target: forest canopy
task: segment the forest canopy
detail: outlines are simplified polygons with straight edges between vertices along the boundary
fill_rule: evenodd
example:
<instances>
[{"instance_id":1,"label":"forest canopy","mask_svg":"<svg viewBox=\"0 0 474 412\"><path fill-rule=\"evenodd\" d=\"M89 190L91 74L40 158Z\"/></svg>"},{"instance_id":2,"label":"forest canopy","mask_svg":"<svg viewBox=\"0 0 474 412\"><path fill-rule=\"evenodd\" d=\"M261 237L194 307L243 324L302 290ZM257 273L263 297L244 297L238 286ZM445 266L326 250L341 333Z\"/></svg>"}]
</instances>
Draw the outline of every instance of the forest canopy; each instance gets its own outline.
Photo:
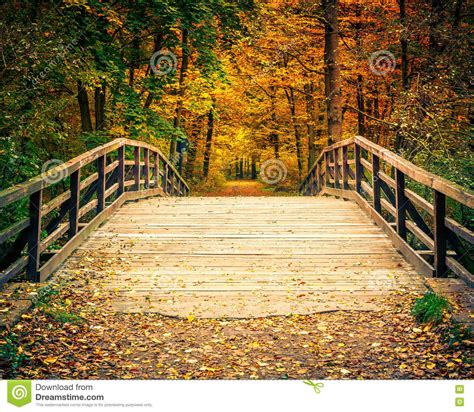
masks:
<instances>
[{"instance_id":1,"label":"forest canopy","mask_svg":"<svg viewBox=\"0 0 474 412\"><path fill-rule=\"evenodd\" d=\"M44 163L52 159L63 161L119 136L151 142L167 153L194 185L207 181L212 186L229 177L256 177L258 166L269 159L280 159L288 169L287 187L293 187L304 176L320 151L330 143L360 134L424 167L468 187L472 160L472 76L470 38L473 14L465 0L383 0L370 2L353 0L292 1L158 0L109 1L91 0L6 0L1 7L0 134L0 188L5 188L41 173Z\"/></svg>"}]
</instances>

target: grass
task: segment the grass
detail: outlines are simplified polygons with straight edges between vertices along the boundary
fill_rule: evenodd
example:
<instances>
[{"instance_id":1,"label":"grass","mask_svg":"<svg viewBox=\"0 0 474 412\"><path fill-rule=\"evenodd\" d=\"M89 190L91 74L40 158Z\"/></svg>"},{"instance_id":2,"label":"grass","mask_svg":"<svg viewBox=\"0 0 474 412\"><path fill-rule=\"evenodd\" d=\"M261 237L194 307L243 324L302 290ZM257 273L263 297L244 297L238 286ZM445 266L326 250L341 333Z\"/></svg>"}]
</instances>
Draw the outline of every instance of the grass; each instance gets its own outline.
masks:
<instances>
[{"instance_id":1,"label":"grass","mask_svg":"<svg viewBox=\"0 0 474 412\"><path fill-rule=\"evenodd\" d=\"M82 322L81 318L68 310L68 304L57 298L60 295L58 290L48 285L38 290L37 296L34 302L34 306L40 309L45 314L57 322L62 324L69 323L78 324ZM55 302L52 301L55 297Z\"/></svg>"},{"instance_id":2,"label":"grass","mask_svg":"<svg viewBox=\"0 0 474 412\"><path fill-rule=\"evenodd\" d=\"M28 360L28 356L23 352L23 348L18 344L18 338L15 334L11 333L6 334L0 342L0 368L4 363L11 370L13 375L15 375L17 369L21 366Z\"/></svg>"},{"instance_id":3,"label":"grass","mask_svg":"<svg viewBox=\"0 0 474 412\"><path fill-rule=\"evenodd\" d=\"M436 325L440 323L443 319L444 313L450 310L450 306L447 300L444 298L429 290L423 297L416 300L413 307L412 312L413 315L419 323L424 323L422 324L430 323Z\"/></svg>"}]
</instances>

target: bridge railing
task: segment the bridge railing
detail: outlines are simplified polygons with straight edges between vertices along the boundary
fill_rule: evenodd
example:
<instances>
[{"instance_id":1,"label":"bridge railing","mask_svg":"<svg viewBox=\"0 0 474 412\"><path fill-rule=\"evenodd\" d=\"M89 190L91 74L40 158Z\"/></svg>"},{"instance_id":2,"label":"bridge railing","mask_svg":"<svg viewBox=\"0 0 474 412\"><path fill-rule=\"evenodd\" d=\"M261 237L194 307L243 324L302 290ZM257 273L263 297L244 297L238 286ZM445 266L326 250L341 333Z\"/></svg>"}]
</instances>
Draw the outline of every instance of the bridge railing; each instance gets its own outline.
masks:
<instances>
[{"instance_id":1,"label":"bridge railing","mask_svg":"<svg viewBox=\"0 0 474 412\"><path fill-rule=\"evenodd\" d=\"M386 149L360 136L356 136L325 148L300 185L300 193L304 195L326 194L354 200L384 231L398 249L417 270L426 276L446 277L450 270L467 282L470 286L474 286L473 267L473 250L474 234L472 227L474 195L461 187L443 178L426 171ZM465 220L471 223L462 224L446 213L453 210L461 211Z\"/></svg>"},{"instance_id":2,"label":"bridge railing","mask_svg":"<svg viewBox=\"0 0 474 412\"><path fill-rule=\"evenodd\" d=\"M69 161L59 165L28 181L4 190L0 192L0 213L5 213L23 203L24 208L29 211L28 216L15 222L8 227L0 231L0 244L9 243L3 256L0 269L0 286L26 269L28 280L36 282L42 281L48 277L95 228L126 201L152 196L188 196L190 188L169 160L155 147L143 142L126 139L116 139L108 143L87 152Z\"/></svg>"}]
</instances>

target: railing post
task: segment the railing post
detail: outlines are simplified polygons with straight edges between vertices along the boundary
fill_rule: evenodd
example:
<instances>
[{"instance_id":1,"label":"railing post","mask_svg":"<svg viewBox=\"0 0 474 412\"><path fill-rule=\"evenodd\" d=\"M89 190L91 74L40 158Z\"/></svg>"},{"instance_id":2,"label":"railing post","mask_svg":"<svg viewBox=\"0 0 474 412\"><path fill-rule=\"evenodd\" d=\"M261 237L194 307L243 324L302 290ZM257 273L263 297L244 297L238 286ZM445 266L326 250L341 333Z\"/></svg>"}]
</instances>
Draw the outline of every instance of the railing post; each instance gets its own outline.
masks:
<instances>
[{"instance_id":1,"label":"railing post","mask_svg":"<svg viewBox=\"0 0 474 412\"><path fill-rule=\"evenodd\" d=\"M174 195L175 187L174 175L174 171L171 169L169 169L169 193L172 197Z\"/></svg>"},{"instance_id":2,"label":"railing post","mask_svg":"<svg viewBox=\"0 0 474 412\"><path fill-rule=\"evenodd\" d=\"M406 211L407 199L405 193L405 174L399 170L395 168L396 194L396 222L397 232L402 239L406 240L407 236L406 223Z\"/></svg>"},{"instance_id":3,"label":"railing post","mask_svg":"<svg viewBox=\"0 0 474 412\"><path fill-rule=\"evenodd\" d=\"M80 175L81 170L79 169L71 174L70 179L70 191L69 216L69 238L73 237L78 233L79 215L80 191Z\"/></svg>"},{"instance_id":4,"label":"railing post","mask_svg":"<svg viewBox=\"0 0 474 412\"><path fill-rule=\"evenodd\" d=\"M348 150L347 146L343 146L342 149L342 181L343 185L342 186L344 190L348 190L349 189L348 182Z\"/></svg>"},{"instance_id":5,"label":"railing post","mask_svg":"<svg viewBox=\"0 0 474 412\"><path fill-rule=\"evenodd\" d=\"M98 175L97 198L98 202L97 207L97 213L99 213L105 209L105 199L106 181L105 177L106 157L105 155L98 157L97 161Z\"/></svg>"},{"instance_id":6,"label":"railing post","mask_svg":"<svg viewBox=\"0 0 474 412\"><path fill-rule=\"evenodd\" d=\"M135 148L134 146L134 186L136 191L139 191L140 189L140 147L136 146Z\"/></svg>"},{"instance_id":7,"label":"railing post","mask_svg":"<svg viewBox=\"0 0 474 412\"><path fill-rule=\"evenodd\" d=\"M118 148L118 163L119 161L118 168L118 187L117 196L119 196L123 194L125 189L124 185L125 177L125 146L122 146Z\"/></svg>"},{"instance_id":8,"label":"railing post","mask_svg":"<svg viewBox=\"0 0 474 412\"><path fill-rule=\"evenodd\" d=\"M162 182L162 186L164 193L167 193L167 189L168 183L167 185L168 173L168 165L163 159L163 169Z\"/></svg>"},{"instance_id":9,"label":"railing post","mask_svg":"<svg viewBox=\"0 0 474 412\"><path fill-rule=\"evenodd\" d=\"M155 189L158 188L159 184L159 171L160 173L159 166L159 156L157 151L154 155L154 187Z\"/></svg>"},{"instance_id":10,"label":"railing post","mask_svg":"<svg viewBox=\"0 0 474 412\"><path fill-rule=\"evenodd\" d=\"M334 148L333 152L334 164L334 187L337 189L341 188L340 187L340 178L339 159L339 150L338 148Z\"/></svg>"},{"instance_id":11,"label":"railing post","mask_svg":"<svg viewBox=\"0 0 474 412\"><path fill-rule=\"evenodd\" d=\"M361 149L359 145L355 143L355 156L354 154L355 160L355 180L356 192L360 194L361 192L362 171L362 167L360 159L361 157Z\"/></svg>"},{"instance_id":12,"label":"railing post","mask_svg":"<svg viewBox=\"0 0 474 412\"><path fill-rule=\"evenodd\" d=\"M149 170L150 172L149 165L149 150L148 148L144 148L144 171L145 183L144 185L145 189L149 189L150 183L150 175Z\"/></svg>"},{"instance_id":13,"label":"railing post","mask_svg":"<svg viewBox=\"0 0 474 412\"><path fill-rule=\"evenodd\" d=\"M330 159L329 153L327 150L324 154L325 164L325 173L324 186L327 187L330 185L330 167L329 163Z\"/></svg>"},{"instance_id":14,"label":"railing post","mask_svg":"<svg viewBox=\"0 0 474 412\"><path fill-rule=\"evenodd\" d=\"M41 221L42 215L41 210L43 193L41 188L40 190L30 195L29 202L30 225L28 239L28 252L27 275L29 281L34 282L40 282L39 276L40 256L41 228Z\"/></svg>"},{"instance_id":15,"label":"railing post","mask_svg":"<svg viewBox=\"0 0 474 412\"><path fill-rule=\"evenodd\" d=\"M373 179L372 183L373 189L373 203L374 209L378 212L376 213L381 213L381 189L379 173L380 168L380 164L379 157L373 154L372 155L372 172Z\"/></svg>"},{"instance_id":16,"label":"railing post","mask_svg":"<svg viewBox=\"0 0 474 412\"><path fill-rule=\"evenodd\" d=\"M433 191L434 199L434 265L436 272L436 277L446 277L446 258L447 246L446 244L447 232L445 224L446 210L446 198L444 194L435 190Z\"/></svg>"},{"instance_id":17,"label":"railing post","mask_svg":"<svg viewBox=\"0 0 474 412\"><path fill-rule=\"evenodd\" d=\"M317 194L320 190L320 165L318 162L315 169L315 177L314 184L315 194Z\"/></svg>"}]
</instances>

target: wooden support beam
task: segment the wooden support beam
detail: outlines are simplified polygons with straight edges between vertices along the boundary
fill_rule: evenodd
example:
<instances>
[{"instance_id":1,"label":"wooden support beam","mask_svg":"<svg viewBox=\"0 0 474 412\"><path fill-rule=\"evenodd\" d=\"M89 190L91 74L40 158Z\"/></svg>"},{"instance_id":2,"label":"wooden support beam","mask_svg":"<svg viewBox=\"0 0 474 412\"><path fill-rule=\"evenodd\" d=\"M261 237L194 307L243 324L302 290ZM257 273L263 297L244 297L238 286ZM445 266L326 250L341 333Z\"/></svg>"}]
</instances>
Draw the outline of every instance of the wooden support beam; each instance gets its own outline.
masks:
<instances>
[{"instance_id":1,"label":"wooden support beam","mask_svg":"<svg viewBox=\"0 0 474 412\"><path fill-rule=\"evenodd\" d=\"M41 211L43 192L44 191L40 190L30 195L29 203L30 215L30 221L28 241L28 252L27 275L28 279L33 282L39 282L40 252L41 230L41 221L42 215Z\"/></svg>"},{"instance_id":2,"label":"wooden support beam","mask_svg":"<svg viewBox=\"0 0 474 412\"><path fill-rule=\"evenodd\" d=\"M71 196L69 200L69 222L70 224L68 233L70 238L74 237L78 232L79 214L80 192L80 182L81 168L71 174L70 181L70 188Z\"/></svg>"},{"instance_id":3,"label":"wooden support beam","mask_svg":"<svg viewBox=\"0 0 474 412\"><path fill-rule=\"evenodd\" d=\"M159 166L159 157L158 153L155 153L154 156L154 188L158 188L159 182L160 169Z\"/></svg>"},{"instance_id":4,"label":"wooden support beam","mask_svg":"<svg viewBox=\"0 0 474 412\"><path fill-rule=\"evenodd\" d=\"M118 170L118 178L117 176L118 184L117 197L118 197L124 193L125 185L124 187L125 177L125 146L122 146L118 148L118 163L119 161Z\"/></svg>"},{"instance_id":5,"label":"wooden support beam","mask_svg":"<svg viewBox=\"0 0 474 412\"><path fill-rule=\"evenodd\" d=\"M396 194L396 212L397 232L402 239L406 240L407 233L406 226L406 213L407 199L405 193L405 174L401 171L395 168Z\"/></svg>"},{"instance_id":6,"label":"wooden support beam","mask_svg":"<svg viewBox=\"0 0 474 412\"><path fill-rule=\"evenodd\" d=\"M436 273L436 277L446 277L446 255L447 245L446 247L447 232L445 224L446 210L446 198L444 194L436 190L433 190L434 200L434 225L433 229L434 237L434 265Z\"/></svg>"},{"instance_id":7,"label":"wooden support beam","mask_svg":"<svg viewBox=\"0 0 474 412\"><path fill-rule=\"evenodd\" d=\"M355 144L355 172L356 190L357 194L361 194L362 171L361 158L361 149L359 145Z\"/></svg>"},{"instance_id":8,"label":"wooden support beam","mask_svg":"<svg viewBox=\"0 0 474 412\"><path fill-rule=\"evenodd\" d=\"M140 188L140 147L135 147L134 150L134 169L133 173L134 177L134 190L139 192Z\"/></svg>"},{"instance_id":9,"label":"wooden support beam","mask_svg":"<svg viewBox=\"0 0 474 412\"><path fill-rule=\"evenodd\" d=\"M340 188L340 181L341 175L340 171L339 158L339 150L338 148L334 148L333 152L334 162L334 172L335 188L338 189Z\"/></svg>"},{"instance_id":10,"label":"wooden support beam","mask_svg":"<svg viewBox=\"0 0 474 412\"><path fill-rule=\"evenodd\" d=\"M381 205L380 200L381 196L381 192L379 172L380 166L379 157L373 154L372 155L372 168L373 174L372 178L373 196L373 203L374 209L378 212L376 213L381 213Z\"/></svg>"},{"instance_id":11,"label":"wooden support beam","mask_svg":"<svg viewBox=\"0 0 474 412\"><path fill-rule=\"evenodd\" d=\"M164 193L168 193L168 165L163 159L163 165L162 184L162 188L164 192Z\"/></svg>"},{"instance_id":12,"label":"wooden support beam","mask_svg":"<svg viewBox=\"0 0 474 412\"><path fill-rule=\"evenodd\" d=\"M150 177L149 158L149 150L148 148L144 148L144 174L145 182L144 186L146 190L147 189L150 187Z\"/></svg>"},{"instance_id":13,"label":"wooden support beam","mask_svg":"<svg viewBox=\"0 0 474 412\"><path fill-rule=\"evenodd\" d=\"M100 213L105 207L105 201L106 179L105 171L106 163L106 156L105 155L98 157L97 161L98 175L97 198L98 202L97 207L97 213Z\"/></svg>"},{"instance_id":14,"label":"wooden support beam","mask_svg":"<svg viewBox=\"0 0 474 412\"><path fill-rule=\"evenodd\" d=\"M342 187L345 191L349 189L348 182L348 147L343 145L342 150Z\"/></svg>"}]
</instances>

